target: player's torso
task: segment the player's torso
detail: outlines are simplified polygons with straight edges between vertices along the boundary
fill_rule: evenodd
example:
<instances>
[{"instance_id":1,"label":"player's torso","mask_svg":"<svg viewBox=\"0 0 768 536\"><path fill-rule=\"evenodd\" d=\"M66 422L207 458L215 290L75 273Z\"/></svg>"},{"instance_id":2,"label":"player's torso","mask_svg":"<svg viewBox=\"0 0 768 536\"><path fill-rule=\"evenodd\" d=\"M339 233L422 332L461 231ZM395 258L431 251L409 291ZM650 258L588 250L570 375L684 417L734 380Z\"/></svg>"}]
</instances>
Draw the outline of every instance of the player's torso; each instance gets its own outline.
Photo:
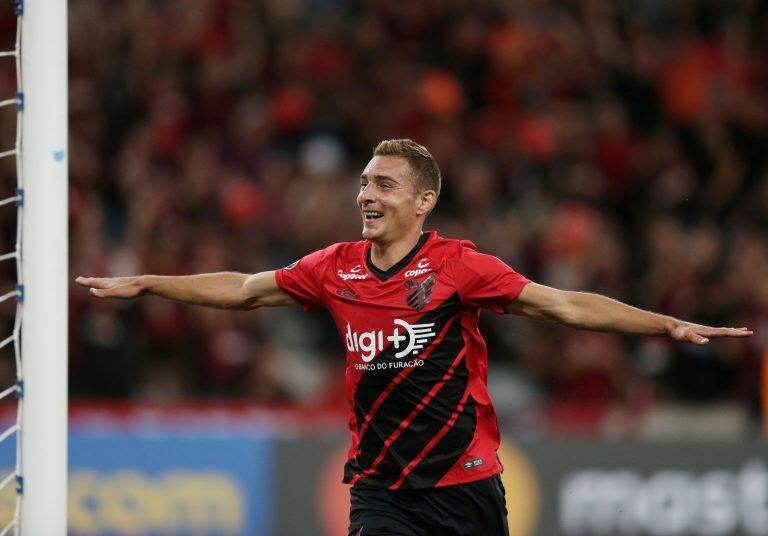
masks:
<instances>
[{"instance_id":1,"label":"player's torso","mask_svg":"<svg viewBox=\"0 0 768 536\"><path fill-rule=\"evenodd\" d=\"M388 487L428 487L437 485L448 471L466 459L478 459L478 454L467 450L475 438L477 411L473 394L484 390L473 367L485 354L475 346L469 352L465 335L476 330L477 311L462 305L453 275L451 251L454 242L433 237L385 274L369 264L364 244L349 245L337 253L331 270L326 270L324 280L325 302L335 321L346 350L347 390L352 411L350 418L352 448L345 472L345 481ZM473 475L462 473L458 481Z\"/></svg>"}]
</instances>

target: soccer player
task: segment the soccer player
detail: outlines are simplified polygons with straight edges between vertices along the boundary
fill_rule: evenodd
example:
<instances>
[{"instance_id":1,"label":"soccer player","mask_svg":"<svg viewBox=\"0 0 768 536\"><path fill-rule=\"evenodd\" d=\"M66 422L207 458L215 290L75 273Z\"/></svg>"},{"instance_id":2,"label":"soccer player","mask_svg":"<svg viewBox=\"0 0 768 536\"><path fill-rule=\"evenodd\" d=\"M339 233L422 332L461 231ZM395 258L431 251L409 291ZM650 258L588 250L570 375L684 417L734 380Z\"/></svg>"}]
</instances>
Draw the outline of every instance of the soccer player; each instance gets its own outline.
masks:
<instances>
[{"instance_id":1,"label":"soccer player","mask_svg":"<svg viewBox=\"0 0 768 536\"><path fill-rule=\"evenodd\" d=\"M753 334L748 329L706 327L638 309L592 293L563 291L533 283L493 256L480 253L470 241L447 239L421 229L440 195L441 175L433 156L422 146L408 139L381 141L361 175L357 204L362 220L362 241L335 244L315 252L282 269L249 275L229 272L182 276L145 275L113 278L76 278L98 298L130 298L150 294L186 303L226 309L252 310L260 307L298 305L307 310L320 306L330 310L346 350L346 387L350 407L349 426L351 441L343 480L351 485L350 535L424 536L437 534L491 536L508 534L504 493L499 474L503 469L496 454L500 439L496 416L486 387L487 349L477 327L481 308L553 321L576 328L639 335L665 336L696 344L707 344L712 337L743 337Z\"/></svg>"}]
</instances>

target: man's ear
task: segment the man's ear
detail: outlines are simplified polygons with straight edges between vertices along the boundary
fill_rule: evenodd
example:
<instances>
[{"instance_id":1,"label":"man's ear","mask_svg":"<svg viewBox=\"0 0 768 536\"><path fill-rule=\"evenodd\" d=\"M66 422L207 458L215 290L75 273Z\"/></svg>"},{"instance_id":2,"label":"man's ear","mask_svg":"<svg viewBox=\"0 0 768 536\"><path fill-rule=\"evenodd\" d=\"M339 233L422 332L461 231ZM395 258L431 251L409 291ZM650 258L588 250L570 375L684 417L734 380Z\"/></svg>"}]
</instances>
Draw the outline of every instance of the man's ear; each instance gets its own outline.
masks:
<instances>
[{"instance_id":1,"label":"man's ear","mask_svg":"<svg viewBox=\"0 0 768 536\"><path fill-rule=\"evenodd\" d=\"M428 215L433 209L436 203L437 197L435 191L431 190L426 190L417 194L418 200L417 211L417 215Z\"/></svg>"}]
</instances>

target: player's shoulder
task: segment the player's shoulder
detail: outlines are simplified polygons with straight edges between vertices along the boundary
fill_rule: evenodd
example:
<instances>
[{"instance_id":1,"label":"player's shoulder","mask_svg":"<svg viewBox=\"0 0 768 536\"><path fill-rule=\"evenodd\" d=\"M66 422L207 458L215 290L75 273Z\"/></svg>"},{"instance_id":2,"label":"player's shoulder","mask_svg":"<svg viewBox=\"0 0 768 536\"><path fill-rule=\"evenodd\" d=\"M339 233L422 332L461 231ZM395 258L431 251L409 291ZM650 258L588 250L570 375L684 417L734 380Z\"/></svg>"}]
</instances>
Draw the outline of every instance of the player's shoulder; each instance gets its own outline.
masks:
<instances>
[{"instance_id":1,"label":"player's shoulder","mask_svg":"<svg viewBox=\"0 0 768 536\"><path fill-rule=\"evenodd\" d=\"M439 237L435 237L436 239L432 241L434 249L430 252L433 258L441 258L443 266L449 270L455 276L460 273L473 272L498 269L501 262L498 258L491 254L480 252L478 248L472 241L463 239L451 239Z\"/></svg>"},{"instance_id":2,"label":"player's shoulder","mask_svg":"<svg viewBox=\"0 0 768 536\"><path fill-rule=\"evenodd\" d=\"M478 248L474 243L468 240L448 238L441 237L435 233L432 239L428 242L430 253L436 256L444 256L449 259L456 259L462 257L468 252L477 252Z\"/></svg>"},{"instance_id":3,"label":"player's shoulder","mask_svg":"<svg viewBox=\"0 0 768 536\"><path fill-rule=\"evenodd\" d=\"M320 260L329 262L342 261L349 259L354 259L359 258L365 248L365 241L358 241L356 242L341 242L335 243L313 253Z\"/></svg>"}]
</instances>

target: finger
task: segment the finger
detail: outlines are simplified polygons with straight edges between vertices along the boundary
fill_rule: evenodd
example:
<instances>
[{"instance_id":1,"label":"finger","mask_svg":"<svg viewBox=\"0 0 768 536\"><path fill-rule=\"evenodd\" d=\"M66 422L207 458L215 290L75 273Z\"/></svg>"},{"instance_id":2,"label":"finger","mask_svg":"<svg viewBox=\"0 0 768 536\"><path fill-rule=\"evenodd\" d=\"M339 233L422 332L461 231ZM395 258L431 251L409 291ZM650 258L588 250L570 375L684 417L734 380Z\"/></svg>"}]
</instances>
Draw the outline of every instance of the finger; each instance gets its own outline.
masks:
<instances>
[{"instance_id":1,"label":"finger","mask_svg":"<svg viewBox=\"0 0 768 536\"><path fill-rule=\"evenodd\" d=\"M690 342L692 342L698 345L705 345L709 343L709 339L699 334L692 331L688 331L687 338Z\"/></svg>"},{"instance_id":2,"label":"finger","mask_svg":"<svg viewBox=\"0 0 768 536\"><path fill-rule=\"evenodd\" d=\"M91 294L97 297L102 298L125 298L126 293L119 288L102 289L98 288L91 288L90 290Z\"/></svg>"},{"instance_id":3,"label":"finger","mask_svg":"<svg viewBox=\"0 0 768 536\"><path fill-rule=\"evenodd\" d=\"M107 278L80 277L79 277L75 281L82 286L86 286L100 288L104 288L108 285L109 279Z\"/></svg>"},{"instance_id":4,"label":"finger","mask_svg":"<svg viewBox=\"0 0 768 536\"><path fill-rule=\"evenodd\" d=\"M746 328L708 328L695 330L701 335L715 337L747 337L753 335L753 331Z\"/></svg>"},{"instance_id":5,"label":"finger","mask_svg":"<svg viewBox=\"0 0 768 536\"><path fill-rule=\"evenodd\" d=\"M91 288L90 291L92 295L102 298L113 297L117 297L119 293L112 289Z\"/></svg>"},{"instance_id":6,"label":"finger","mask_svg":"<svg viewBox=\"0 0 768 536\"><path fill-rule=\"evenodd\" d=\"M696 332L700 330L694 330L694 326L690 326L681 327L674 332L672 336L675 340L697 344L706 344L710 341L703 335Z\"/></svg>"}]
</instances>

